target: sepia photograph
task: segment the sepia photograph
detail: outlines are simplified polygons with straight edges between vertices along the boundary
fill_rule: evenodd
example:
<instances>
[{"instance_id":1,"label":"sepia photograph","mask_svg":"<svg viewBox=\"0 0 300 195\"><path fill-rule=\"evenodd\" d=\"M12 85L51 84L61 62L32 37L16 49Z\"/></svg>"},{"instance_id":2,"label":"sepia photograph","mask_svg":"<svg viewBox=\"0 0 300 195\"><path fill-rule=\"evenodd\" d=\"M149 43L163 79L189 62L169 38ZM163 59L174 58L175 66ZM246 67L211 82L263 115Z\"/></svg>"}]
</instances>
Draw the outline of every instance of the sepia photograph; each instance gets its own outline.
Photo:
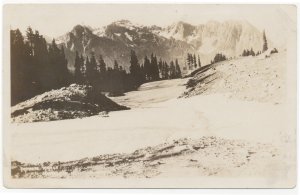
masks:
<instances>
[{"instance_id":1,"label":"sepia photograph","mask_svg":"<svg viewBox=\"0 0 300 195\"><path fill-rule=\"evenodd\" d=\"M297 180L297 7L293 5L275 4L258 5L210 4L6 4L3 8L3 111L4 185L9 188L294 188Z\"/></svg>"}]
</instances>

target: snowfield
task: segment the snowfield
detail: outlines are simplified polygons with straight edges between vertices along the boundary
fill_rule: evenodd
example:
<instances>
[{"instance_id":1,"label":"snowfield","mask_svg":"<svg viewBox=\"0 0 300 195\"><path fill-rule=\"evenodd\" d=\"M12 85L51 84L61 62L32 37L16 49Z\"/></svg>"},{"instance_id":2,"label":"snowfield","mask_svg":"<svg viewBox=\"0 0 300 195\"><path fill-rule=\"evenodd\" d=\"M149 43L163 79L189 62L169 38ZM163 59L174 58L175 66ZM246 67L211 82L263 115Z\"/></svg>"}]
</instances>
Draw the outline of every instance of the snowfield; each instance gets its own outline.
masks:
<instances>
[{"instance_id":1,"label":"snowfield","mask_svg":"<svg viewBox=\"0 0 300 195\"><path fill-rule=\"evenodd\" d=\"M247 178L263 178L271 185L276 183L294 185L290 181L295 178L296 148L295 122L290 108L287 104L285 96L277 87L285 88L285 61L280 59L285 57L285 53L272 55L270 58L248 57L221 63L195 75L193 88L186 88L186 84L190 78L152 82L142 85L138 91L127 92L124 96L111 98L115 103L132 108L128 110L111 112L107 118L99 115L86 118L51 122L47 123L19 124L11 124L11 142L13 177L82 178L89 177L101 178L105 177L138 178L207 177L220 176L228 178L236 177ZM216 71L215 81L211 81L202 74L209 75ZM265 90L266 84L275 85L274 90ZM243 71L252 75L250 79L243 75ZM227 76L224 70L230 70ZM257 71L257 76L251 74ZM255 85L261 81L262 85Z\"/></svg>"},{"instance_id":2,"label":"snowfield","mask_svg":"<svg viewBox=\"0 0 300 195\"><path fill-rule=\"evenodd\" d=\"M224 61L201 68L189 82L189 89L181 96L188 97L201 94L213 94L218 93L227 94L229 98L233 98L248 101L252 101L274 103L283 103L286 99L287 87L286 83L287 79L286 60L286 52L282 50L282 53L271 54L263 54L259 56L254 56L242 57L232 60ZM266 58L265 56L271 56Z\"/></svg>"}]
</instances>

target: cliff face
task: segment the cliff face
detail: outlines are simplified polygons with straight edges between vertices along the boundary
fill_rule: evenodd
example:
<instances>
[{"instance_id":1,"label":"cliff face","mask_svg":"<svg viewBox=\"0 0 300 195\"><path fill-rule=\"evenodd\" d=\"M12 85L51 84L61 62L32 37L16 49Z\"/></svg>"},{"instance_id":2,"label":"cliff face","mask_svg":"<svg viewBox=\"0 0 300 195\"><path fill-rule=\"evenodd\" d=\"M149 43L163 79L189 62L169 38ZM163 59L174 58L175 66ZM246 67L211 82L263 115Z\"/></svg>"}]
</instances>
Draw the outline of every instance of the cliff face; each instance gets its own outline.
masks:
<instances>
[{"instance_id":1,"label":"cliff face","mask_svg":"<svg viewBox=\"0 0 300 195\"><path fill-rule=\"evenodd\" d=\"M85 26L77 25L69 32L57 39L57 41L65 46L67 57L69 61L69 68L72 69L74 64L75 50L84 55L89 55L94 51L97 58L101 54L108 65L112 65L115 59L126 69L128 70L130 63L129 64L130 50L135 50L141 63L144 56L154 53L160 58L167 61L178 59L181 66L184 66L185 57L188 52L200 55L202 64L208 64L217 52L221 52L228 57L240 56L244 49L252 49L256 52L261 50L263 44L262 33L249 23L244 21L227 21L222 23L214 21L196 26L183 22L178 22L164 28L156 26L145 26L133 24L129 21L125 20L121 20L100 28L94 29Z\"/></svg>"}]
</instances>

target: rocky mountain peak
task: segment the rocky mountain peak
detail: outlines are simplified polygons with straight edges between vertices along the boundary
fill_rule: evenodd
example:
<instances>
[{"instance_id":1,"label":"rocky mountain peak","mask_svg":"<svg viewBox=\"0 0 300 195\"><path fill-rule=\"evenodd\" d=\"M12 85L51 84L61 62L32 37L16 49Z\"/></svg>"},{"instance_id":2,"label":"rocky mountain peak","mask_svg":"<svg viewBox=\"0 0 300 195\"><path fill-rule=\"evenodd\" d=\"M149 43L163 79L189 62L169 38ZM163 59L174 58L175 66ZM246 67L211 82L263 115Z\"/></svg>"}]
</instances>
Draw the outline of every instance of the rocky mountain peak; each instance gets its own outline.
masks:
<instances>
[{"instance_id":1,"label":"rocky mountain peak","mask_svg":"<svg viewBox=\"0 0 300 195\"><path fill-rule=\"evenodd\" d=\"M128 20L119 20L114 22L111 24L122 26L131 26L132 24L132 22Z\"/></svg>"},{"instance_id":2,"label":"rocky mountain peak","mask_svg":"<svg viewBox=\"0 0 300 195\"><path fill-rule=\"evenodd\" d=\"M89 55L92 50L96 56L101 54L108 64L116 59L125 66L123 67L128 70L130 50L134 48L140 61L147 55L154 53L160 58L167 61L168 63L172 60L178 59L179 63L183 66L185 62L186 53L194 53L200 56L202 65L209 63L216 53L222 53L229 57L239 56L246 49L252 49L256 52L261 51L263 43L262 36L262 32L246 21L230 20L222 22L216 21L209 21L205 24L193 25L186 22L180 21L166 27L152 26L146 26L135 24L128 20L118 20L106 26L94 29L81 25L77 25L68 33L60 38L61 42L65 45L69 63L72 65L74 60L74 52L78 51L84 55Z\"/></svg>"},{"instance_id":3,"label":"rocky mountain peak","mask_svg":"<svg viewBox=\"0 0 300 195\"><path fill-rule=\"evenodd\" d=\"M90 27L85 26L81 25L76 25L76 27L75 25L71 31L71 33L73 33L76 37L80 37L85 34L92 34L92 29L91 31Z\"/></svg>"}]
</instances>

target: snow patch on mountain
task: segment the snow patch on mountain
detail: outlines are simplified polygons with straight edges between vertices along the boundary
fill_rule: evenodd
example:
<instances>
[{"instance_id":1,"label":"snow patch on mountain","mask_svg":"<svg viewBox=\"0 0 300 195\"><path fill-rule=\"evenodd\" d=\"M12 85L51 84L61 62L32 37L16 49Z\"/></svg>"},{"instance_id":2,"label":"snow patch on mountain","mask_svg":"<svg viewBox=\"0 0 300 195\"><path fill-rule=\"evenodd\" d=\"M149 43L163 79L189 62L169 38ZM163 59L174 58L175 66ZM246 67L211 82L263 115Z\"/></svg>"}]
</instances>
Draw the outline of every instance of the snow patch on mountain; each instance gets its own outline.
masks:
<instances>
[{"instance_id":1,"label":"snow patch on mountain","mask_svg":"<svg viewBox=\"0 0 300 195\"><path fill-rule=\"evenodd\" d=\"M93 33L100 37L106 36L105 35L105 33L106 27L99 27L101 28L97 28L93 30Z\"/></svg>"},{"instance_id":2,"label":"snow patch on mountain","mask_svg":"<svg viewBox=\"0 0 300 195\"><path fill-rule=\"evenodd\" d=\"M138 28L142 28L143 26L139 24L135 23L130 22L132 21L126 20L121 20L111 23L117 26L124 27L130 30L133 30Z\"/></svg>"},{"instance_id":3,"label":"snow patch on mountain","mask_svg":"<svg viewBox=\"0 0 300 195\"><path fill-rule=\"evenodd\" d=\"M245 49L252 49L256 52L261 51L263 43L262 32L246 21L226 21L224 22L210 21L205 24L193 25L183 22L178 22L166 27L152 26L145 26L133 23L127 20L120 20L100 28L92 29L88 27L77 25L72 31L57 39L59 43L64 45L66 54L69 64L71 70L74 63L75 50L84 56L89 55L92 50L97 55L101 54L105 59L107 64L112 64L114 60L121 61L127 71L130 65L129 61L123 56L128 56L131 49L135 50L140 61L142 61L145 55L150 55L154 52L156 55L169 63L171 60L178 59L182 69L185 63L187 53L194 53L200 56L202 65L208 64L214 57L218 53L223 53L227 58L240 56ZM269 47L274 47L271 42L268 38L268 43Z\"/></svg>"},{"instance_id":4,"label":"snow patch on mountain","mask_svg":"<svg viewBox=\"0 0 300 195\"><path fill-rule=\"evenodd\" d=\"M132 36L127 33L129 32L125 32L125 35L127 38L128 39L131 41L133 41L133 40Z\"/></svg>"}]
</instances>

